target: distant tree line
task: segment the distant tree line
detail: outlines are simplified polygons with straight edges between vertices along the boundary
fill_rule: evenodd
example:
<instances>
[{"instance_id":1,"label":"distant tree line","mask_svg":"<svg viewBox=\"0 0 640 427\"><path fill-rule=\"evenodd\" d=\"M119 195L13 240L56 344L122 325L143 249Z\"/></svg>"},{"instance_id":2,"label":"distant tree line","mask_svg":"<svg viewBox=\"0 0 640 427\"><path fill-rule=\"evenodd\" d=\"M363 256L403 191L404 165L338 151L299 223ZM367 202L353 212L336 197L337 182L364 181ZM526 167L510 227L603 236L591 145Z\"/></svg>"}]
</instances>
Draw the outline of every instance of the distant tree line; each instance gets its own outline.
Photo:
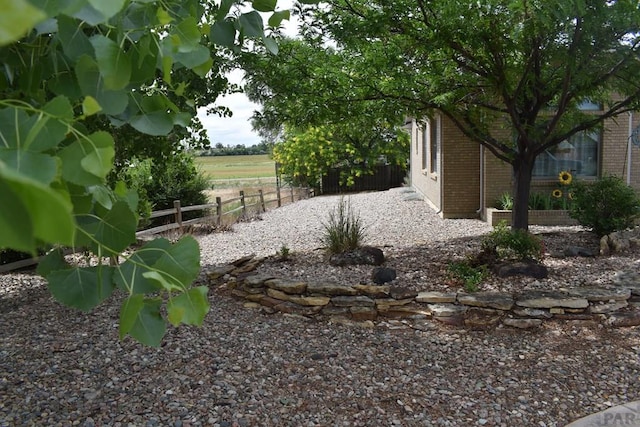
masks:
<instances>
[{"instance_id":1,"label":"distant tree line","mask_svg":"<svg viewBox=\"0 0 640 427\"><path fill-rule=\"evenodd\" d=\"M200 153L201 156L223 156L246 155L252 155L269 154L271 153L272 145L267 142L259 142L261 143L251 146L247 146L240 144L234 146L230 145L223 145L222 143L218 143L214 146L208 149L202 150Z\"/></svg>"}]
</instances>

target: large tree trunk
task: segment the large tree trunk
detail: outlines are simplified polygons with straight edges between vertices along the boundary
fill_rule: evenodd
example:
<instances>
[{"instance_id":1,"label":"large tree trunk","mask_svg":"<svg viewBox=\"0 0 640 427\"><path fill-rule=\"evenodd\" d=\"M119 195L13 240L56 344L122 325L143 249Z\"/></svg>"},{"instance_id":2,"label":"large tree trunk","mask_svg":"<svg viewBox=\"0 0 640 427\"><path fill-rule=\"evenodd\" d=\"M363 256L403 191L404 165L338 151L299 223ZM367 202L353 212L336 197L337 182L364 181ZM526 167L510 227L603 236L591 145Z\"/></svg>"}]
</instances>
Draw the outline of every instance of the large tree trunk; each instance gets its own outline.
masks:
<instances>
[{"instance_id":1,"label":"large tree trunk","mask_svg":"<svg viewBox=\"0 0 640 427\"><path fill-rule=\"evenodd\" d=\"M514 175L513 191L514 201L512 212L512 229L528 230L528 205L532 175L533 166L535 158L531 159L526 156L520 156L512 163Z\"/></svg>"}]
</instances>

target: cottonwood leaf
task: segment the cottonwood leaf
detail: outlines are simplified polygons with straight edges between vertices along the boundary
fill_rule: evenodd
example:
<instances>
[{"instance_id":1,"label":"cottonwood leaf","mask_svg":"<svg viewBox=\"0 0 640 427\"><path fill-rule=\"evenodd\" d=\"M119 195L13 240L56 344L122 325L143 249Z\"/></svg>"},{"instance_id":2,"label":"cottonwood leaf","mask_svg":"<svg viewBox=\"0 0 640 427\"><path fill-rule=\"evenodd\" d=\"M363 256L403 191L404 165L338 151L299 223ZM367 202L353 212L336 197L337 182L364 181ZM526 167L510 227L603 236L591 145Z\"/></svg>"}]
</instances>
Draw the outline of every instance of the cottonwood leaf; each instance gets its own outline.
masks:
<instances>
[{"instance_id":1,"label":"cottonwood leaf","mask_svg":"<svg viewBox=\"0 0 640 427\"><path fill-rule=\"evenodd\" d=\"M120 335L121 339L128 334L143 344L155 347L159 346L166 331L166 323L160 313L162 301L155 299L146 299L140 295L133 295L124 301L121 309L120 320Z\"/></svg>"},{"instance_id":2,"label":"cottonwood leaf","mask_svg":"<svg viewBox=\"0 0 640 427\"><path fill-rule=\"evenodd\" d=\"M106 90L119 90L123 89L129 84L132 70L131 61L129 57L120 47L116 42L102 35L91 36L90 41L95 51L95 55L99 69L100 74L104 80L104 86Z\"/></svg>"},{"instance_id":3,"label":"cottonwood leaf","mask_svg":"<svg viewBox=\"0 0 640 427\"><path fill-rule=\"evenodd\" d=\"M283 20L289 20L290 18L290 12L289 10L286 10L282 11L277 11L273 13L270 17L268 21L268 25L272 27L276 28L280 26Z\"/></svg>"},{"instance_id":4,"label":"cottonwood leaf","mask_svg":"<svg viewBox=\"0 0 640 427\"><path fill-rule=\"evenodd\" d=\"M211 40L216 44L222 46L229 47L233 47L235 42L235 38L236 32L233 22L229 21L218 21L211 27L210 36Z\"/></svg>"},{"instance_id":5,"label":"cottonwood leaf","mask_svg":"<svg viewBox=\"0 0 640 427\"><path fill-rule=\"evenodd\" d=\"M239 17L238 21L244 34L244 36L249 37L261 37L264 35L263 28L263 23L262 18L259 13L255 11L253 11L243 14Z\"/></svg>"},{"instance_id":6,"label":"cottonwood leaf","mask_svg":"<svg viewBox=\"0 0 640 427\"><path fill-rule=\"evenodd\" d=\"M252 3L253 8L258 11L261 12L269 12L274 10L277 4L277 0L254 0Z\"/></svg>"},{"instance_id":7,"label":"cottonwood leaf","mask_svg":"<svg viewBox=\"0 0 640 427\"><path fill-rule=\"evenodd\" d=\"M36 251L36 240L48 243L57 243L71 246L74 240L76 227L72 214L73 208L71 203L55 190L31 178L10 169L0 161L0 200L2 200L2 209L0 209L0 248L11 248L32 253Z\"/></svg>"},{"instance_id":8,"label":"cottonwood leaf","mask_svg":"<svg viewBox=\"0 0 640 427\"><path fill-rule=\"evenodd\" d=\"M112 277L114 269L108 266L95 266L93 267L79 267L61 270L53 271L45 277L48 281L48 286L52 294L57 300L70 307L76 308L85 311L90 311L111 295L115 287L113 283Z\"/></svg>"},{"instance_id":9,"label":"cottonwood leaf","mask_svg":"<svg viewBox=\"0 0 640 427\"><path fill-rule=\"evenodd\" d=\"M127 202L121 200L114 203L112 207L106 213L102 218L96 215L82 215L77 218L78 225L85 235L90 236L94 252L98 253L98 245L106 255L113 255L118 254L125 250L128 246L135 242L135 232L137 224L137 219L135 214L130 208Z\"/></svg>"},{"instance_id":10,"label":"cottonwood leaf","mask_svg":"<svg viewBox=\"0 0 640 427\"><path fill-rule=\"evenodd\" d=\"M147 278L143 275L151 270L151 266L157 262L164 254L170 250L171 244L167 239L159 238L147 243L128 257L126 261L119 266L119 272L115 276L115 282L119 288L133 294L142 294L156 292L161 289L160 284L156 281Z\"/></svg>"},{"instance_id":11,"label":"cottonwood leaf","mask_svg":"<svg viewBox=\"0 0 640 427\"><path fill-rule=\"evenodd\" d=\"M0 0L0 9L3 13L0 13L0 46L7 45L20 39L38 23L47 18L43 11L33 6L27 0Z\"/></svg>"},{"instance_id":12,"label":"cottonwood leaf","mask_svg":"<svg viewBox=\"0 0 640 427\"><path fill-rule=\"evenodd\" d=\"M199 326L203 324L204 319L210 308L207 297L208 288L204 286L193 288L171 299L167 306L168 319L175 327L181 324L195 325Z\"/></svg>"}]
</instances>

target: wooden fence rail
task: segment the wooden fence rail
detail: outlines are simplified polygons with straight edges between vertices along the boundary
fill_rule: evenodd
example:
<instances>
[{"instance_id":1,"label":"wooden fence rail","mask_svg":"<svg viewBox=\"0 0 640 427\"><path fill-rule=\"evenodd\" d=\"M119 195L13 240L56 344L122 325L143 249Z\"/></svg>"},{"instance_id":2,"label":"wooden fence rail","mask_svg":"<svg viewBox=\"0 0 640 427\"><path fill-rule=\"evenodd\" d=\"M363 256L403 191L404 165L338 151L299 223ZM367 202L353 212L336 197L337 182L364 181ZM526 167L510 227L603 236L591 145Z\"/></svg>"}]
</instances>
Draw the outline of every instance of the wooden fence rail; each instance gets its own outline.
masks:
<instances>
[{"instance_id":1,"label":"wooden fence rail","mask_svg":"<svg viewBox=\"0 0 640 427\"><path fill-rule=\"evenodd\" d=\"M261 188L255 193L247 193L243 190L239 191L239 197L223 200L219 197L215 198L215 203L182 207L180 200L175 200L173 209L166 209L152 212L150 218L170 217L173 221L166 224L138 231L136 237L156 234L207 221L220 225L225 217L235 217L232 223L247 216L251 212L260 213L265 212L273 203L280 207L284 204L311 197L313 193L312 189L304 187L295 187L282 188L278 187L275 191L264 192ZM184 212L203 211L204 215L200 217L188 220L183 220Z\"/></svg>"},{"instance_id":2,"label":"wooden fence rail","mask_svg":"<svg viewBox=\"0 0 640 427\"><path fill-rule=\"evenodd\" d=\"M162 225L138 231L136 237L152 235L176 229L182 230L185 226L207 221L214 221L216 225L220 225L225 217L232 217L231 224L246 216L251 212L258 214L266 211L269 205L277 202L277 207L313 196L313 190L305 187L290 187L286 189L278 187L275 191L265 192L261 189L254 194L247 194L243 191L238 191L240 196L222 201L220 197L216 197L215 203L189 206L182 206L179 200L174 201L174 207L152 212L149 219L170 217L173 221ZM6 272L35 265L41 258L37 257L0 265L0 273ZM206 215L188 220L183 220L183 213L203 211ZM269 200L268 196L275 196ZM73 253L70 249L67 253Z\"/></svg>"}]
</instances>

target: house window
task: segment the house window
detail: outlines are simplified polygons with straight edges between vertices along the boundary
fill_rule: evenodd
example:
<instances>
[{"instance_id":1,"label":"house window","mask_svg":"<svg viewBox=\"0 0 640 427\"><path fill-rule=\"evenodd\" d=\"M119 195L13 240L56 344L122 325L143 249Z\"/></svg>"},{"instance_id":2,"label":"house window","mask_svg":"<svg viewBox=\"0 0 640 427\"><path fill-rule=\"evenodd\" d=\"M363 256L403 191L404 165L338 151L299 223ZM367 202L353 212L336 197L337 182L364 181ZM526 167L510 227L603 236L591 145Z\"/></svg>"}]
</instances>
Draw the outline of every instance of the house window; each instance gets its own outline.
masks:
<instances>
[{"instance_id":1,"label":"house window","mask_svg":"<svg viewBox=\"0 0 640 427\"><path fill-rule=\"evenodd\" d=\"M429 121L424 123L422 130L422 163L421 167L423 171L426 171L428 167L429 145L429 131L430 127L429 125Z\"/></svg>"},{"instance_id":2,"label":"house window","mask_svg":"<svg viewBox=\"0 0 640 427\"><path fill-rule=\"evenodd\" d=\"M429 121L430 127L430 171L433 175L438 173L438 166L439 162L441 133L440 129L441 127L440 116L436 116Z\"/></svg>"},{"instance_id":3,"label":"house window","mask_svg":"<svg viewBox=\"0 0 640 427\"><path fill-rule=\"evenodd\" d=\"M540 178L556 179L558 175L561 171L570 171L574 176L585 177L597 177L598 173L598 166L599 148L601 136L601 131L584 131L577 134L540 154L536 159L533 171L533 177Z\"/></svg>"}]
</instances>

